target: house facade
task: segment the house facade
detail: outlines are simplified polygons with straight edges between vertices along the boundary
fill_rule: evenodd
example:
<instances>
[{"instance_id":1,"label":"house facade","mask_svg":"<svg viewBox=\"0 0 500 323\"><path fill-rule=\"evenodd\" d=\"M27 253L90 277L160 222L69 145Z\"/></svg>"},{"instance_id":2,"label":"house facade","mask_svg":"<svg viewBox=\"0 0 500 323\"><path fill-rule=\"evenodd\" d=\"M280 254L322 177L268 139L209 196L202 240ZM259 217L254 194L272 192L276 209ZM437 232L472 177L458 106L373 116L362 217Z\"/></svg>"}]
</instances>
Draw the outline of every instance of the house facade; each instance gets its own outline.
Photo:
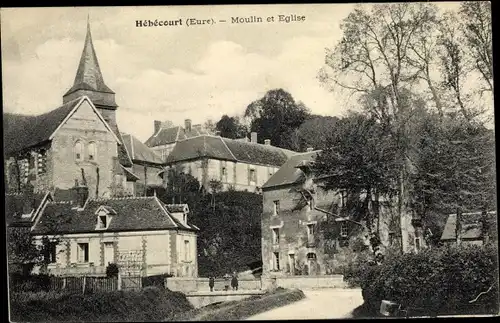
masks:
<instances>
[{"instance_id":1,"label":"house facade","mask_svg":"<svg viewBox=\"0 0 500 323\"><path fill-rule=\"evenodd\" d=\"M42 206L42 210L33 221L31 232L38 244L42 244L43 238L48 238L51 242L48 255L48 273L61 276L68 275L105 275L106 267L111 263L119 265L120 272L125 275L136 275L145 276L161 274L170 274L177 277L196 277L198 272L196 244L198 228L189 222L187 205L167 205L154 196L150 197L133 197L102 199L85 198L86 188L79 188L74 201L57 202L50 199Z\"/></svg>"},{"instance_id":2,"label":"house facade","mask_svg":"<svg viewBox=\"0 0 500 323\"><path fill-rule=\"evenodd\" d=\"M335 191L325 190L322 184L323 180L314 176L310 167L319 151L310 151L293 156L263 185L262 244L263 276L314 275L325 275L337 273L339 269L352 255L349 250L356 244L361 244L364 248L376 253L370 246L370 241L377 232L381 250L391 245L395 231L394 225L395 209L389 201L379 200L378 204L373 203L371 197L368 205L370 212L378 212L378 220L368 225L360 216L362 213L358 211L352 201L343 190ZM413 239L420 243L415 236L415 231L410 229L406 231L406 241ZM406 247L408 251L418 251L414 245ZM412 231L413 236L408 236L408 231ZM366 194L359 197L366 199ZM419 247L423 247L423 240Z\"/></svg>"},{"instance_id":3,"label":"house facade","mask_svg":"<svg viewBox=\"0 0 500 323\"><path fill-rule=\"evenodd\" d=\"M211 180L221 182L223 190L232 189L242 191L259 192L264 184L279 168L288 158L297 153L288 150L272 146L268 140L265 145L257 143L256 133L252 133L253 141L236 140L210 135L201 135L176 142L165 161L165 172L176 169L195 177L203 187L209 189Z\"/></svg>"}]
</instances>

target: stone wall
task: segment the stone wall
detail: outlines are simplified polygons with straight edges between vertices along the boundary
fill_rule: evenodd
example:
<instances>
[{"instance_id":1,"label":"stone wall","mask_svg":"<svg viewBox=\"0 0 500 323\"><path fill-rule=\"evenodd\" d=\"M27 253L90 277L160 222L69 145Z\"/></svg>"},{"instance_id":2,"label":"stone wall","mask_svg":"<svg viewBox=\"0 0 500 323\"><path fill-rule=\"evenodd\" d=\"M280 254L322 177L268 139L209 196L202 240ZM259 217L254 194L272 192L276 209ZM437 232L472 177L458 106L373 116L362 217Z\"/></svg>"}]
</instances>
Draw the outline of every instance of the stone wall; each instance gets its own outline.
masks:
<instances>
[{"instance_id":1,"label":"stone wall","mask_svg":"<svg viewBox=\"0 0 500 323\"><path fill-rule=\"evenodd\" d=\"M173 291L179 291L184 293L193 292L208 292L210 291L208 278L195 278L173 277L168 277L165 281L165 286L169 289ZM238 279L238 290L260 290L262 287L262 283L260 279L246 279L242 280ZM214 291L224 291L226 285L230 286L230 280L226 280L222 278L217 278L214 283Z\"/></svg>"},{"instance_id":2,"label":"stone wall","mask_svg":"<svg viewBox=\"0 0 500 323\"><path fill-rule=\"evenodd\" d=\"M333 275L331 276L308 276L286 277L269 278L266 285L271 285L275 284L275 286L290 289L308 289L331 288L346 288L347 286L343 279L343 275ZM275 278L275 282L273 281Z\"/></svg>"},{"instance_id":3,"label":"stone wall","mask_svg":"<svg viewBox=\"0 0 500 323\"><path fill-rule=\"evenodd\" d=\"M99 186L98 193L100 197L105 196L109 193L113 178L114 161L117 157L117 143L112 133L108 131L102 122L93 111L87 101L84 101L80 107L66 123L59 130L56 134L52 142L51 151L52 157L53 187L61 189L67 189L72 188L75 184L75 179L82 181L82 176L81 169L83 169L89 190L89 197L96 197L97 185ZM76 160L75 155L75 144L79 139L83 144L83 156L82 160ZM88 148L89 142L95 142L97 149L97 154L93 160L89 160ZM97 180L97 168L99 168L99 180Z\"/></svg>"}]
</instances>

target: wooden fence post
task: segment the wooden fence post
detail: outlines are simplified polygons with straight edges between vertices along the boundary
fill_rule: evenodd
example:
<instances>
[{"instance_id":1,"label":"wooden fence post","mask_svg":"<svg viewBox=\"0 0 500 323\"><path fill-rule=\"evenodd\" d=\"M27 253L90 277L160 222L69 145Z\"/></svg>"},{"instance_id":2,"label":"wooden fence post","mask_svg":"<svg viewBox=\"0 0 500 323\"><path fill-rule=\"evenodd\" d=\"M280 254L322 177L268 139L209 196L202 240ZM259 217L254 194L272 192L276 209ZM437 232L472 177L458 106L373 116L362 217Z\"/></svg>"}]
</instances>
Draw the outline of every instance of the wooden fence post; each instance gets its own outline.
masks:
<instances>
[{"instance_id":1,"label":"wooden fence post","mask_svg":"<svg viewBox=\"0 0 500 323\"><path fill-rule=\"evenodd\" d=\"M86 276L84 276L83 279L83 285L82 290L83 288L83 294L85 294L86 282Z\"/></svg>"},{"instance_id":2,"label":"wooden fence post","mask_svg":"<svg viewBox=\"0 0 500 323\"><path fill-rule=\"evenodd\" d=\"M120 271L119 273L118 271L117 287L118 290L121 290L122 286L122 279Z\"/></svg>"}]
</instances>

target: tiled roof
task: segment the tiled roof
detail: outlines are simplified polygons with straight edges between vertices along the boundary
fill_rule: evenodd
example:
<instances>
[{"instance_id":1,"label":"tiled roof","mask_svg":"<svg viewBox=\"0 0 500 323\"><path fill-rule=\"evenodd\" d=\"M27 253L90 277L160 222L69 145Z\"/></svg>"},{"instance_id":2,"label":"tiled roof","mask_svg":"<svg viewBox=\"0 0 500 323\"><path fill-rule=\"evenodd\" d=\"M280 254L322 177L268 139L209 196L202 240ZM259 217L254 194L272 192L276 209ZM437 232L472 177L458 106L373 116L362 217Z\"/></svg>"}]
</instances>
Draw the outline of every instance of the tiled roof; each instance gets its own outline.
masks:
<instances>
[{"instance_id":1,"label":"tiled roof","mask_svg":"<svg viewBox=\"0 0 500 323\"><path fill-rule=\"evenodd\" d=\"M49 233L56 234L83 233L109 231L113 232L126 231L160 230L182 228L187 230L192 229L184 226L180 226L174 218L167 211L164 204L156 197L132 197L128 198L94 199L88 200L83 210L79 210L73 207L76 205L70 203L54 202L49 203L41 216L40 220L35 226L33 230L33 234L44 234ZM100 206L108 207L114 210L117 214L113 216L106 230L96 230L97 219L96 212Z\"/></svg>"},{"instance_id":2,"label":"tiled roof","mask_svg":"<svg viewBox=\"0 0 500 323\"><path fill-rule=\"evenodd\" d=\"M203 135L209 135L210 133L200 125L194 125L191 127L191 131L186 131L183 127L179 126L172 127L168 128L164 128L160 129L157 133L153 134L145 143L148 147L152 147L164 145L174 143L178 141Z\"/></svg>"},{"instance_id":3,"label":"tiled roof","mask_svg":"<svg viewBox=\"0 0 500 323\"><path fill-rule=\"evenodd\" d=\"M49 140L49 138L68 115L75 107L80 102L81 98L70 101L56 109L41 115L31 116L15 114L5 113L3 122L4 128L4 152L8 155L43 143Z\"/></svg>"},{"instance_id":4,"label":"tiled roof","mask_svg":"<svg viewBox=\"0 0 500 323\"><path fill-rule=\"evenodd\" d=\"M128 152L130 156L133 161L139 161L146 162L154 164L159 164L157 165L163 164L162 158L155 152L135 137L129 134L122 134L123 140Z\"/></svg>"},{"instance_id":5,"label":"tiled roof","mask_svg":"<svg viewBox=\"0 0 500 323\"><path fill-rule=\"evenodd\" d=\"M208 157L226 160L236 160L234 156L221 139L220 137L211 136L207 136L200 136L191 138L177 142L173 149L166 159L166 163L173 163L181 161L194 159L202 157Z\"/></svg>"},{"instance_id":6,"label":"tiled roof","mask_svg":"<svg viewBox=\"0 0 500 323\"><path fill-rule=\"evenodd\" d=\"M296 166L300 166L305 162L313 161L319 151L311 151L313 152L299 153L292 156L282 165L278 171L271 176L267 182L263 185L263 189L273 187L292 184L299 183L304 179L304 173Z\"/></svg>"},{"instance_id":7,"label":"tiled roof","mask_svg":"<svg viewBox=\"0 0 500 323\"><path fill-rule=\"evenodd\" d=\"M264 145L256 143L246 142L239 141L218 136L202 135L177 142L177 143L167 158L166 163L175 163L181 161L206 157L225 160L245 162L248 163L275 166L280 166L285 163L289 156L296 154L296 152L291 151L268 145Z\"/></svg>"},{"instance_id":8,"label":"tiled roof","mask_svg":"<svg viewBox=\"0 0 500 323\"><path fill-rule=\"evenodd\" d=\"M247 162L247 163L268 165L277 166L281 166L287 161L290 156L297 154L296 152L292 151L269 145L265 145L257 143L247 142L218 137L221 138L238 161Z\"/></svg>"},{"instance_id":9,"label":"tiled roof","mask_svg":"<svg viewBox=\"0 0 500 323\"><path fill-rule=\"evenodd\" d=\"M476 212L474 213L466 213L462 214L462 229L461 231L462 239L477 240L482 239L482 226L481 222L482 218L482 212ZM456 240L456 230L457 218L456 214L450 214L448 218L442 233L441 240ZM491 211L493 212L488 212L488 221L493 223L496 228L496 211Z\"/></svg>"},{"instance_id":10,"label":"tiled roof","mask_svg":"<svg viewBox=\"0 0 500 323\"><path fill-rule=\"evenodd\" d=\"M141 179L130 170L126 168L122 165L122 169L124 172L126 176L126 180L129 181L136 181Z\"/></svg>"},{"instance_id":11,"label":"tiled roof","mask_svg":"<svg viewBox=\"0 0 500 323\"><path fill-rule=\"evenodd\" d=\"M30 224L32 219L31 217L22 217L23 213L24 206L26 202L26 194L5 194L5 216L7 224ZM31 210L30 211L36 212L47 194L48 193L34 193L32 197L33 198L30 206Z\"/></svg>"},{"instance_id":12,"label":"tiled roof","mask_svg":"<svg viewBox=\"0 0 500 323\"><path fill-rule=\"evenodd\" d=\"M120 164L125 167L132 167L133 164L128 151L121 134L116 124L110 124L110 126L113 131L118 138L120 140L121 144L117 144L118 146L118 159Z\"/></svg>"}]
</instances>

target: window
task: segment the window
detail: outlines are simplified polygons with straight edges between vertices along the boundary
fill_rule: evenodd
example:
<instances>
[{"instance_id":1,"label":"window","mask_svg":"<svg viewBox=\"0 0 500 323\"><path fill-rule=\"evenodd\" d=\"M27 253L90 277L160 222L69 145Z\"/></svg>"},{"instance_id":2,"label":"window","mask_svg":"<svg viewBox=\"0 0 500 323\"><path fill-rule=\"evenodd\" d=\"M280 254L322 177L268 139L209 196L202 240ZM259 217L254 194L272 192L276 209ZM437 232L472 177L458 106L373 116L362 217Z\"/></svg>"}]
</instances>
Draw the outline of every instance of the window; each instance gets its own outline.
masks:
<instances>
[{"instance_id":1,"label":"window","mask_svg":"<svg viewBox=\"0 0 500 323\"><path fill-rule=\"evenodd\" d=\"M78 247L77 252L78 262L82 263L86 263L89 262L89 244L87 243L78 243Z\"/></svg>"},{"instance_id":2,"label":"window","mask_svg":"<svg viewBox=\"0 0 500 323\"><path fill-rule=\"evenodd\" d=\"M29 175L29 161L28 159L24 159L22 160L21 161L21 178L23 181L23 183L27 183Z\"/></svg>"},{"instance_id":3,"label":"window","mask_svg":"<svg viewBox=\"0 0 500 323\"><path fill-rule=\"evenodd\" d=\"M346 206L347 202L347 191L343 190L340 192L341 198L341 206L344 207Z\"/></svg>"},{"instance_id":4,"label":"window","mask_svg":"<svg viewBox=\"0 0 500 323\"><path fill-rule=\"evenodd\" d=\"M57 259L56 257L57 253L56 251L57 243L53 242L49 242L49 243L47 246L46 252L45 254L45 258L48 262L49 263L56 263Z\"/></svg>"},{"instance_id":5,"label":"window","mask_svg":"<svg viewBox=\"0 0 500 323\"><path fill-rule=\"evenodd\" d=\"M42 150L38 152L37 157L37 172L38 174L42 174L46 172L46 151L44 150Z\"/></svg>"},{"instance_id":6,"label":"window","mask_svg":"<svg viewBox=\"0 0 500 323\"><path fill-rule=\"evenodd\" d=\"M310 260L316 260L316 254L314 253L308 253L307 255L307 259Z\"/></svg>"},{"instance_id":7,"label":"window","mask_svg":"<svg viewBox=\"0 0 500 323\"><path fill-rule=\"evenodd\" d=\"M278 215L280 210L280 201L278 200L274 200L276 201L273 201L274 206L273 215Z\"/></svg>"},{"instance_id":8,"label":"window","mask_svg":"<svg viewBox=\"0 0 500 323\"><path fill-rule=\"evenodd\" d=\"M315 224L308 224L307 227L307 234L309 239L313 237L314 237L315 231Z\"/></svg>"},{"instance_id":9,"label":"window","mask_svg":"<svg viewBox=\"0 0 500 323\"><path fill-rule=\"evenodd\" d=\"M101 215L99 216L98 217L98 229L106 229L108 224L108 220L106 215Z\"/></svg>"},{"instance_id":10,"label":"window","mask_svg":"<svg viewBox=\"0 0 500 323\"><path fill-rule=\"evenodd\" d=\"M185 259L183 260L188 261L190 258L190 242L189 240L185 240L184 242L185 252Z\"/></svg>"},{"instance_id":11,"label":"window","mask_svg":"<svg viewBox=\"0 0 500 323\"><path fill-rule=\"evenodd\" d=\"M348 225L346 221L342 221L340 225L340 236L344 238L348 236Z\"/></svg>"},{"instance_id":12,"label":"window","mask_svg":"<svg viewBox=\"0 0 500 323\"><path fill-rule=\"evenodd\" d=\"M273 261L274 268L272 269L276 270L280 270L280 269L279 253L278 252L274 252L273 254L274 262Z\"/></svg>"},{"instance_id":13,"label":"window","mask_svg":"<svg viewBox=\"0 0 500 323\"><path fill-rule=\"evenodd\" d=\"M254 169L249 169L249 180L251 184L255 184L256 182L256 170Z\"/></svg>"},{"instance_id":14,"label":"window","mask_svg":"<svg viewBox=\"0 0 500 323\"><path fill-rule=\"evenodd\" d=\"M273 244L279 244L280 237L279 234L279 228L273 228L272 230L272 234Z\"/></svg>"},{"instance_id":15,"label":"window","mask_svg":"<svg viewBox=\"0 0 500 323\"><path fill-rule=\"evenodd\" d=\"M96 143L94 142L90 142L88 146L88 158L90 161L94 161L96 159L97 151Z\"/></svg>"},{"instance_id":16,"label":"window","mask_svg":"<svg viewBox=\"0 0 500 323\"><path fill-rule=\"evenodd\" d=\"M420 240L419 238L415 238L415 247L417 252L419 251L421 246L420 245Z\"/></svg>"},{"instance_id":17,"label":"window","mask_svg":"<svg viewBox=\"0 0 500 323\"><path fill-rule=\"evenodd\" d=\"M83 143L81 141L77 141L75 144L74 148L75 152L75 158L78 162L79 161L83 160Z\"/></svg>"}]
</instances>

